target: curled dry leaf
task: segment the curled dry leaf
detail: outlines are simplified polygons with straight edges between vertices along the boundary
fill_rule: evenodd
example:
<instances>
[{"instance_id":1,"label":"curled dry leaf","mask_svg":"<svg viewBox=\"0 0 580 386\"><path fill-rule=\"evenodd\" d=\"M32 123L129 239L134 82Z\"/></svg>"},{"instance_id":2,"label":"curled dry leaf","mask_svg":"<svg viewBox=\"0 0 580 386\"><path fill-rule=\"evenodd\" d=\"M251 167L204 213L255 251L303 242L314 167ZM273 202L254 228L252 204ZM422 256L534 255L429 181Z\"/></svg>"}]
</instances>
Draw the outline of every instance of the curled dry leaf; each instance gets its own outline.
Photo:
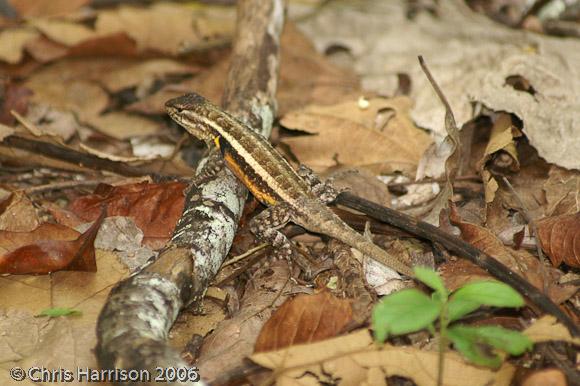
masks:
<instances>
[{"instance_id":1,"label":"curled dry leaf","mask_svg":"<svg viewBox=\"0 0 580 386\"><path fill-rule=\"evenodd\" d=\"M279 308L266 323L262 329L256 343L255 352L271 351L297 344L319 341L339 334L353 319L351 301L344 299L340 299L326 291L313 295L301 294L287 301Z\"/></svg>"},{"instance_id":2,"label":"curled dry leaf","mask_svg":"<svg viewBox=\"0 0 580 386\"><path fill-rule=\"evenodd\" d=\"M480 170L485 189L485 199L486 203L492 202L499 187L498 183L493 175L487 168L488 166L493 167L494 165L488 165L488 161L492 160L495 154L501 151L505 154L509 155L509 159L512 161L509 166L510 171L514 172L519 170L519 164L518 155L513 137L521 134L512 123L511 115L506 113L498 113L492 128L489 141L482 157L478 163L478 169Z\"/></svg>"},{"instance_id":3,"label":"curled dry leaf","mask_svg":"<svg viewBox=\"0 0 580 386\"><path fill-rule=\"evenodd\" d=\"M555 216L541 219L536 222L538 233L538 240L554 266L558 266L563 262L568 265L576 268L580 267L580 212L574 214Z\"/></svg>"},{"instance_id":4,"label":"curled dry leaf","mask_svg":"<svg viewBox=\"0 0 580 386\"><path fill-rule=\"evenodd\" d=\"M129 184L115 187L103 184L98 186L93 194L80 197L70 203L68 209L85 221L91 221L98 217L104 204L107 204L107 216L126 216L131 217L143 232L145 238L144 242L150 245L164 242L169 238L182 211L184 202L183 190L186 188L184 183L177 182L158 184L144 182L135 184Z\"/></svg>"},{"instance_id":5,"label":"curled dry leaf","mask_svg":"<svg viewBox=\"0 0 580 386\"><path fill-rule=\"evenodd\" d=\"M96 272L95 253L93 244L100 226L104 217L104 212L85 233L80 234L73 229L57 224L42 224L32 232L16 232L0 231L0 247L3 251L0 261L0 273L21 274L44 274L61 270L84 271Z\"/></svg>"}]
</instances>

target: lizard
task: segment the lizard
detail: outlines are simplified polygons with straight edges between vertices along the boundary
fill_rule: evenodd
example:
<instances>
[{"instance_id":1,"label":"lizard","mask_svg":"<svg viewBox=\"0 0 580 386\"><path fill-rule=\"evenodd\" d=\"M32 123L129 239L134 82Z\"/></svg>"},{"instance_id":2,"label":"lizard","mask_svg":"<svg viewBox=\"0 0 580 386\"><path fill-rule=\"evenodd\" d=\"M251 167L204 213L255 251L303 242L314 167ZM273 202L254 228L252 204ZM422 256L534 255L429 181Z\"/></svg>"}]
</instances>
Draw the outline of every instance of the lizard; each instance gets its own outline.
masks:
<instances>
[{"instance_id":1,"label":"lizard","mask_svg":"<svg viewBox=\"0 0 580 386\"><path fill-rule=\"evenodd\" d=\"M407 276L413 276L412 268L384 250L350 227L327 206L339 193L327 183L322 181L308 168L302 165L297 172L279 152L275 150L268 140L250 127L198 94L190 93L165 102L165 106L169 116L193 136L205 142L208 147L217 147L227 168L244 184L257 200L268 207L250 221L250 229L258 239L271 245L290 260L294 252L291 241L279 230L289 222L295 223L308 231L332 237L344 243L379 262Z\"/></svg>"}]
</instances>

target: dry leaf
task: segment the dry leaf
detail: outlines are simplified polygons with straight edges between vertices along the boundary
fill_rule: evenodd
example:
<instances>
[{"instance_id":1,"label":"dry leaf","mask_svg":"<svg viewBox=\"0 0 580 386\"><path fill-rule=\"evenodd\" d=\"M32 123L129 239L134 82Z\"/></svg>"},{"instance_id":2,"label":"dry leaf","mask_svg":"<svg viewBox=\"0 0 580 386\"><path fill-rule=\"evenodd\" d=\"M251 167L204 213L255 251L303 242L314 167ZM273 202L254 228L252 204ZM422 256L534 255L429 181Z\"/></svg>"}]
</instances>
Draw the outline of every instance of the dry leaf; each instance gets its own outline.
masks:
<instances>
[{"instance_id":1,"label":"dry leaf","mask_svg":"<svg viewBox=\"0 0 580 386\"><path fill-rule=\"evenodd\" d=\"M544 267L545 277L543 276L540 268L538 259L526 251L522 250L516 251L503 245L499 239L488 229L462 221L455 209L451 207L450 219L451 223L460 229L462 239L484 252L493 257L513 271L524 278L537 288L547 292L547 294L557 305L567 299L575 293L575 288L568 286L562 286L557 284L558 277L562 274L557 270Z\"/></svg>"},{"instance_id":2,"label":"dry leaf","mask_svg":"<svg viewBox=\"0 0 580 386\"><path fill-rule=\"evenodd\" d=\"M149 59L151 60L140 61L132 65L124 66L102 74L98 80L110 93L115 93L128 88L138 86L145 83L150 84L160 80L169 75L192 75L197 69L192 66L180 63L174 60L168 59Z\"/></svg>"},{"instance_id":3,"label":"dry leaf","mask_svg":"<svg viewBox=\"0 0 580 386\"><path fill-rule=\"evenodd\" d=\"M371 201L387 207L391 207L391 196L386 184L380 180L373 174L363 169L357 170L348 169L332 173L329 177L333 178L332 183L338 189L348 189L349 192L357 196Z\"/></svg>"},{"instance_id":4,"label":"dry leaf","mask_svg":"<svg viewBox=\"0 0 580 386\"><path fill-rule=\"evenodd\" d=\"M98 115L106 108L109 102L109 97L105 91L99 86L92 82L84 80L65 80L64 77L71 76L65 72L60 75L56 75L50 71L44 72L38 71L25 82L25 86L35 92L31 100L37 103L50 106L63 111L71 111L79 116L82 121Z\"/></svg>"},{"instance_id":5,"label":"dry leaf","mask_svg":"<svg viewBox=\"0 0 580 386\"><path fill-rule=\"evenodd\" d=\"M280 77L278 91L276 97L279 106L278 113L283 116L286 112L312 104L321 105L330 105L349 100L356 100L360 95L360 88L357 78L352 71L339 68L331 63L323 56L317 52L310 42L290 21L285 27L281 37L280 58ZM178 84L172 84L164 87L160 91L133 104L130 110L150 114L163 114L165 101L194 90L208 99L215 102L220 102L230 62L228 58L224 58L207 70L192 78Z\"/></svg>"},{"instance_id":6,"label":"dry leaf","mask_svg":"<svg viewBox=\"0 0 580 386\"><path fill-rule=\"evenodd\" d=\"M562 341L578 345L580 344L580 338L573 338L567 328L559 322L557 320L553 315L544 315L523 331L523 333L535 343L539 343L553 341Z\"/></svg>"},{"instance_id":7,"label":"dry leaf","mask_svg":"<svg viewBox=\"0 0 580 386\"><path fill-rule=\"evenodd\" d=\"M72 271L56 272L51 275L24 275L0 277L0 329L3 333L0 339L0 357L6 359L6 355L13 355L10 359L14 364L23 368L38 366L50 369L68 369L73 370L77 368L98 368L95 355L89 348L96 346L95 322L111 288L129 272L119 262L114 254L97 251L97 257L99 268L98 272L78 272ZM42 310L54 307L66 307L81 311L83 316L72 318L63 318L51 319L34 317ZM14 382L8 381L1 384L10 385ZM0 383L4 379L0 373Z\"/></svg>"},{"instance_id":8,"label":"dry leaf","mask_svg":"<svg viewBox=\"0 0 580 386\"><path fill-rule=\"evenodd\" d=\"M558 266L563 262L568 265L576 268L580 267L580 212L569 215L563 215L545 218L536 221L539 242L554 266Z\"/></svg>"},{"instance_id":9,"label":"dry leaf","mask_svg":"<svg viewBox=\"0 0 580 386\"><path fill-rule=\"evenodd\" d=\"M67 208L80 218L86 221L92 221L99 216L102 206L107 205L107 216L124 216L131 217L144 234L146 243L151 242L157 244L161 240L167 240L171 235L177 220L180 216L183 208L184 202L183 190L185 189L185 184L178 182L159 184L145 183L123 185L114 187L103 184L99 185L93 194L77 198Z\"/></svg>"},{"instance_id":10,"label":"dry leaf","mask_svg":"<svg viewBox=\"0 0 580 386\"><path fill-rule=\"evenodd\" d=\"M29 23L51 40L57 43L59 43L65 46L73 46L87 40L95 37L95 31L82 24L61 20L53 19L33 19Z\"/></svg>"},{"instance_id":11,"label":"dry leaf","mask_svg":"<svg viewBox=\"0 0 580 386\"><path fill-rule=\"evenodd\" d=\"M14 232L28 232L35 229L39 226L40 222L36 209L28 197L23 192L14 192L7 198L0 203L0 230Z\"/></svg>"},{"instance_id":12,"label":"dry leaf","mask_svg":"<svg viewBox=\"0 0 580 386\"><path fill-rule=\"evenodd\" d=\"M18 12L19 16L28 18L33 17L45 17L66 15L75 11L81 7L89 3L89 0L52 0L48 1L44 0L8 0L11 4Z\"/></svg>"},{"instance_id":13,"label":"dry leaf","mask_svg":"<svg viewBox=\"0 0 580 386\"><path fill-rule=\"evenodd\" d=\"M546 193L546 198L548 206L546 210L546 215L553 216L564 214L570 214L580 212L580 172L573 170L567 170L553 165L549 171L549 178L544 183L543 187Z\"/></svg>"},{"instance_id":14,"label":"dry leaf","mask_svg":"<svg viewBox=\"0 0 580 386\"><path fill-rule=\"evenodd\" d=\"M33 231L26 233L0 231L0 249L5 250L0 257L0 273L7 273L19 275L24 274L44 274L62 270L83 271L96 272L95 253L93 244L100 226L104 217L102 215L85 233L81 234L65 226L54 224L42 224Z\"/></svg>"},{"instance_id":15,"label":"dry leaf","mask_svg":"<svg viewBox=\"0 0 580 386\"><path fill-rule=\"evenodd\" d=\"M447 261L439 267L439 272L445 284L445 287L449 289L449 291L453 291L466 284L466 283L484 280L489 280L489 275L485 270L466 260L462 259L457 259L455 260Z\"/></svg>"},{"instance_id":16,"label":"dry leaf","mask_svg":"<svg viewBox=\"0 0 580 386\"><path fill-rule=\"evenodd\" d=\"M490 138L488 142L482 158L478 162L478 168L481 173L484 185L485 197L486 203L490 203L495 199L495 194L499 187L498 183L487 168L487 162L491 160L496 153L501 151L507 153L513 161L510 166L509 171L516 172L519 168L519 163L518 156L514 140L514 132L515 128L512 123L511 115L504 113L498 113L495 121L491 130Z\"/></svg>"},{"instance_id":17,"label":"dry leaf","mask_svg":"<svg viewBox=\"0 0 580 386\"><path fill-rule=\"evenodd\" d=\"M55 42L49 39L44 36L40 36L35 39L28 41L25 46L27 52L37 61L43 63L47 63L66 56L68 52L67 47L61 44Z\"/></svg>"},{"instance_id":18,"label":"dry leaf","mask_svg":"<svg viewBox=\"0 0 580 386\"><path fill-rule=\"evenodd\" d=\"M23 57L23 51L26 44L39 36L38 32L31 29L7 29L0 32L0 60L13 64L20 62Z\"/></svg>"},{"instance_id":19,"label":"dry leaf","mask_svg":"<svg viewBox=\"0 0 580 386\"><path fill-rule=\"evenodd\" d=\"M566 376L562 370L555 368L547 368L549 369L533 370L531 374L527 375L523 381L522 380L521 386L568 386Z\"/></svg>"},{"instance_id":20,"label":"dry leaf","mask_svg":"<svg viewBox=\"0 0 580 386\"><path fill-rule=\"evenodd\" d=\"M250 358L260 365L273 370L278 384L316 384L321 381L341 379L341 385L378 384L384 384L385 377L398 376L411 379L419 386L430 386L436 383L438 354L434 351L430 352L416 348L385 345L380 347L374 344L367 330L359 330L348 335L310 344L292 346L278 351L254 354ZM509 385L515 371L514 367L507 362L497 371L477 367L467 364L458 354L447 352L445 358L445 363L443 384L447 386L464 386L467 378L470 385Z\"/></svg>"},{"instance_id":21,"label":"dry leaf","mask_svg":"<svg viewBox=\"0 0 580 386\"><path fill-rule=\"evenodd\" d=\"M193 28L195 19L193 9L181 4L158 3L146 8L127 6L122 6L117 9L100 12L95 23L96 31L101 35L124 32L137 42L137 46L140 51L150 50L171 55L178 55L187 47L194 46L201 42L201 37Z\"/></svg>"},{"instance_id":22,"label":"dry leaf","mask_svg":"<svg viewBox=\"0 0 580 386\"><path fill-rule=\"evenodd\" d=\"M15 119L11 112L14 111L22 115L26 113L32 92L28 89L8 82L4 87L2 98L0 102L0 124L12 126L15 124Z\"/></svg>"},{"instance_id":23,"label":"dry leaf","mask_svg":"<svg viewBox=\"0 0 580 386\"><path fill-rule=\"evenodd\" d=\"M271 351L298 344L315 342L338 335L353 319L351 301L337 298L328 291L324 291L314 295L301 294L287 301L277 309L263 327L257 340L255 348L255 352Z\"/></svg>"},{"instance_id":24,"label":"dry leaf","mask_svg":"<svg viewBox=\"0 0 580 386\"><path fill-rule=\"evenodd\" d=\"M503 27L494 21L469 9L463 0L438 2L436 17L425 10L409 21L408 2L373 0L361 5L334 7L322 7L315 17L304 20L299 25L315 42L321 52L332 46L343 46L353 54L356 68L366 89L392 96L397 87L397 77L402 73L410 76L412 85L411 96L415 102L412 116L417 125L442 134L443 111L417 62L418 52L424 56L454 110L459 128L473 117L473 103L478 102L493 110L515 113L524 123L524 132L541 156L549 162L568 168L580 168L580 137L577 124L580 120L580 77L578 71L580 60L580 40L556 38L522 30ZM533 94L515 89L506 82L515 74L526 79L537 92Z\"/></svg>"},{"instance_id":25,"label":"dry leaf","mask_svg":"<svg viewBox=\"0 0 580 386\"><path fill-rule=\"evenodd\" d=\"M217 328L205 339L196 365L201 369L204 380L210 380L222 375L226 372L240 366L253 351L256 339L263 325L269 317L274 309L286 300L290 294L287 287L289 271L287 263L282 261L274 261L269 268L261 267L252 278L252 282L247 284L244 293L244 297L241 302L239 311L219 324Z\"/></svg>"},{"instance_id":26,"label":"dry leaf","mask_svg":"<svg viewBox=\"0 0 580 386\"><path fill-rule=\"evenodd\" d=\"M150 135L158 133L162 126L157 122L153 120L142 116L121 111L114 111L103 115L87 117L86 122L93 126L99 131L115 139L124 140L129 138Z\"/></svg>"},{"instance_id":27,"label":"dry leaf","mask_svg":"<svg viewBox=\"0 0 580 386\"><path fill-rule=\"evenodd\" d=\"M368 101L368 107L362 107L355 101L329 106L313 106L286 114L280 122L287 128L306 132L315 135L285 138L283 142L288 145L301 162L319 171L333 166L337 164L369 168L376 172L385 173L400 170L413 173L422 154L430 142L427 135L414 126L407 114L411 101L404 97L390 99L373 99Z\"/></svg>"}]
</instances>

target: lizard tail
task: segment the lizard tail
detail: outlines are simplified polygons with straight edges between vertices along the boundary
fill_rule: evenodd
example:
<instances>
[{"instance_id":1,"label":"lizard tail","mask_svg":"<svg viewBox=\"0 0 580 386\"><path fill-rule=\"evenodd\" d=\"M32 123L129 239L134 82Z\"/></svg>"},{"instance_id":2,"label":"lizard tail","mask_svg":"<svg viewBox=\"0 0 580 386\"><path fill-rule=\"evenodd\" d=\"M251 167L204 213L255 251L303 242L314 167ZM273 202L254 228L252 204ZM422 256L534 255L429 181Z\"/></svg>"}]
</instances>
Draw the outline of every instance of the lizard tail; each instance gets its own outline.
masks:
<instances>
[{"instance_id":1,"label":"lizard tail","mask_svg":"<svg viewBox=\"0 0 580 386\"><path fill-rule=\"evenodd\" d=\"M317 216L313 216L306 221L307 224L299 224L313 232L324 234L336 239L358 250L362 253L385 265L398 272L408 276L414 276L412 269L396 257L376 245L361 234L351 228L328 208L325 211L318 211Z\"/></svg>"}]
</instances>

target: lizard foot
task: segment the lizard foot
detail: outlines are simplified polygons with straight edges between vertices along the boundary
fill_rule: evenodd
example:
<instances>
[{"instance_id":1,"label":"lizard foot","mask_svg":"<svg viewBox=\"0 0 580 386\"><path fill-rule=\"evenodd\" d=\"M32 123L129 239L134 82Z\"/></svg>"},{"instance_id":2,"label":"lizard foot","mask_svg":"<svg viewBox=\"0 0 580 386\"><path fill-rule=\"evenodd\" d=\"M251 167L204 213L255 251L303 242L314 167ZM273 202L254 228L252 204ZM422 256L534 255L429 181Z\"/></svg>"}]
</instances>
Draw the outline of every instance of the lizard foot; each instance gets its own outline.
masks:
<instances>
[{"instance_id":1,"label":"lizard foot","mask_svg":"<svg viewBox=\"0 0 580 386\"><path fill-rule=\"evenodd\" d=\"M275 258L283 258L288 261L290 272L294 271L294 264L298 265L304 273L306 278L311 278L323 270L329 267L314 263L300 253L294 245L280 230L290 219L290 209L284 204L279 204L265 210L253 218L250 223L250 231L261 241L270 244L276 250Z\"/></svg>"}]
</instances>

